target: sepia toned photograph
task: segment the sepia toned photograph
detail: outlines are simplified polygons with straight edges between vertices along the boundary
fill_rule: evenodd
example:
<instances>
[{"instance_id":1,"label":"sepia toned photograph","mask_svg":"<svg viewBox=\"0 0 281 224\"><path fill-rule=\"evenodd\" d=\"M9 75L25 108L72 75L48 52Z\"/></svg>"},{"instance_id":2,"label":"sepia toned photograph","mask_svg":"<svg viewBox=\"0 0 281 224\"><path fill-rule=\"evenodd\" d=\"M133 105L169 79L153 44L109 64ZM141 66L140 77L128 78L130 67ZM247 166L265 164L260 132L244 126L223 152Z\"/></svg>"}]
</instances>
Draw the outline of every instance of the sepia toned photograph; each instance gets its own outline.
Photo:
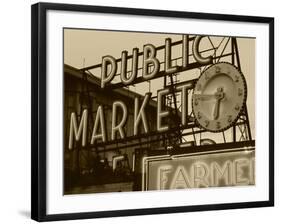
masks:
<instances>
[{"instance_id":1,"label":"sepia toned photograph","mask_svg":"<svg viewBox=\"0 0 281 224\"><path fill-rule=\"evenodd\" d=\"M203 188L212 188L239 187L244 186L251 187L255 186L255 93L256 39L248 37L201 35L189 34L151 33L67 28L63 28L63 96L63 161L64 195L97 193L166 190L183 190Z\"/></svg>"},{"instance_id":2,"label":"sepia toned photograph","mask_svg":"<svg viewBox=\"0 0 281 224\"><path fill-rule=\"evenodd\" d=\"M38 3L32 5L31 88L31 217L37 221L48 221L187 212L274 206L274 18L257 16L207 13L152 9L130 8L72 4Z\"/></svg>"}]
</instances>

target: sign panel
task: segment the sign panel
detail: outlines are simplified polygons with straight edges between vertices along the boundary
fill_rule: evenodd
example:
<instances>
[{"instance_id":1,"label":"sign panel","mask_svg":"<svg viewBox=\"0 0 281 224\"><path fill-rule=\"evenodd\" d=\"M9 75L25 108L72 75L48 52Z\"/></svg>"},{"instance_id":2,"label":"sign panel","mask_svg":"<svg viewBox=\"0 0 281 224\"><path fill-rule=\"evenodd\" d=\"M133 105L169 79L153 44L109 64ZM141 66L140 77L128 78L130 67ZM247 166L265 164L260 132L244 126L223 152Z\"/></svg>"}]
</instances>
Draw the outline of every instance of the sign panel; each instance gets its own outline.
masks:
<instances>
[{"instance_id":1,"label":"sign panel","mask_svg":"<svg viewBox=\"0 0 281 224\"><path fill-rule=\"evenodd\" d=\"M255 185L255 147L246 147L248 148L231 149L200 153L184 154L183 155L146 157L144 160L143 173L143 190L157 190L180 189L192 188L213 187L248 185Z\"/></svg>"}]
</instances>

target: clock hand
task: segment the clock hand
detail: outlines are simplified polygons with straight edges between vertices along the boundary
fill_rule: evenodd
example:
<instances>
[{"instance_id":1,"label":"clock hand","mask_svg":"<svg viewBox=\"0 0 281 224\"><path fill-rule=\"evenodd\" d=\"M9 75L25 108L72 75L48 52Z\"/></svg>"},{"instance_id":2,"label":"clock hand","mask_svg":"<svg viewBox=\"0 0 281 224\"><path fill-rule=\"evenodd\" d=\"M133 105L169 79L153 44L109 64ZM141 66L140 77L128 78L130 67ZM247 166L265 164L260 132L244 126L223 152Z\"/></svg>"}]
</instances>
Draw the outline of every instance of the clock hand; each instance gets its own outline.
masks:
<instances>
[{"instance_id":1,"label":"clock hand","mask_svg":"<svg viewBox=\"0 0 281 224\"><path fill-rule=\"evenodd\" d=\"M220 100L222 99L217 98L216 101L214 109L213 117L214 115L214 120L218 119L219 114L219 110Z\"/></svg>"},{"instance_id":2,"label":"clock hand","mask_svg":"<svg viewBox=\"0 0 281 224\"><path fill-rule=\"evenodd\" d=\"M217 90L217 92L215 94L216 100L213 114L214 118L214 120L218 119L219 115L219 112L220 102L222 98L223 100L224 96L223 88L219 87Z\"/></svg>"},{"instance_id":3,"label":"clock hand","mask_svg":"<svg viewBox=\"0 0 281 224\"><path fill-rule=\"evenodd\" d=\"M193 95L197 98L196 99L204 101L205 100L215 99L216 97L216 95L210 94L195 94Z\"/></svg>"}]
</instances>

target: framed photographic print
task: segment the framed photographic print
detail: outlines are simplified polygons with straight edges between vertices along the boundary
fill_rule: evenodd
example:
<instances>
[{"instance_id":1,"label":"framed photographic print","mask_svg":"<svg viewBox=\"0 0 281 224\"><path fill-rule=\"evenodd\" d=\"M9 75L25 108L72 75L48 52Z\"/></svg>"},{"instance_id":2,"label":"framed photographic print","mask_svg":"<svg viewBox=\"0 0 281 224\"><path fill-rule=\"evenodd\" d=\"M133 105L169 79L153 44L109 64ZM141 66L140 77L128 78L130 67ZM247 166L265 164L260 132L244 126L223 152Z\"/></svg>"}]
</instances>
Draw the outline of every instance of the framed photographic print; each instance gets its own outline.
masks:
<instances>
[{"instance_id":1,"label":"framed photographic print","mask_svg":"<svg viewBox=\"0 0 281 224\"><path fill-rule=\"evenodd\" d=\"M274 18L142 9L44 3L32 5L32 219L43 221L153 214L269 206L274 206L274 22Z\"/></svg>"}]
</instances>

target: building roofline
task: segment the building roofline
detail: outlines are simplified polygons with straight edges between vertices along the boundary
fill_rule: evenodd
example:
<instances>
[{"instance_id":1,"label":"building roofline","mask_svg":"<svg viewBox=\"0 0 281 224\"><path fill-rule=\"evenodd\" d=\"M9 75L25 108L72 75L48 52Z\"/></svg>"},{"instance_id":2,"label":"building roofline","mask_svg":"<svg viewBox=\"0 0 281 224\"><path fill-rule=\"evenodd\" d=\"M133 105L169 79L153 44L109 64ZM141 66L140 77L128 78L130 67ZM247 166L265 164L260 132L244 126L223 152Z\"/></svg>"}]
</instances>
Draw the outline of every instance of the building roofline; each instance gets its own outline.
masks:
<instances>
[{"instance_id":1,"label":"building roofline","mask_svg":"<svg viewBox=\"0 0 281 224\"><path fill-rule=\"evenodd\" d=\"M144 97L144 95L131 91L125 88L117 88L119 89L115 89L111 90L123 96L133 99L137 97L141 99L145 98ZM83 72L76 68L67 64L64 64L64 73L70 74L71 75L77 78L82 79L83 77ZM98 86L99 88L101 85L101 80L93 75L88 74L87 80L91 83ZM157 102L154 100L150 99L149 101L149 105L153 107L157 107Z\"/></svg>"}]
</instances>

